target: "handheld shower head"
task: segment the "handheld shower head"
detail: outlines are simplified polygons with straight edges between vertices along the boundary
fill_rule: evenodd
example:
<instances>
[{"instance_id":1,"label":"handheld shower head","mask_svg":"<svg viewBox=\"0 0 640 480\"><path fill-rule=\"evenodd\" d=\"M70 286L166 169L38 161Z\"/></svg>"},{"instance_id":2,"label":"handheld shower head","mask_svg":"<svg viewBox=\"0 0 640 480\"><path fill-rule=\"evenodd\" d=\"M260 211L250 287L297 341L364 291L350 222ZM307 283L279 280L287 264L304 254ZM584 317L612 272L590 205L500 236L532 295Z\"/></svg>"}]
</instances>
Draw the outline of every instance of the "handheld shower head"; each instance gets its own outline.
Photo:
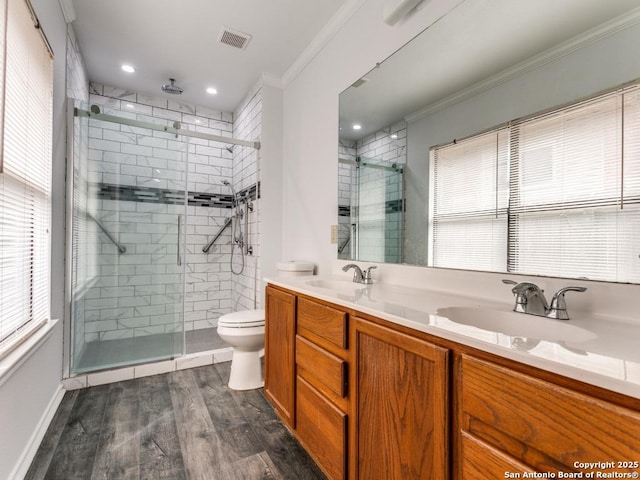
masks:
<instances>
[{"instance_id":1,"label":"handheld shower head","mask_svg":"<svg viewBox=\"0 0 640 480\"><path fill-rule=\"evenodd\" d=\"M232 204L238 211L239 207L239 201L238 196L232 184L228 181L224 179L220 182L224 185L230 188L231 192L232 192L233 204Z\"/></svg>"}]
</instances>

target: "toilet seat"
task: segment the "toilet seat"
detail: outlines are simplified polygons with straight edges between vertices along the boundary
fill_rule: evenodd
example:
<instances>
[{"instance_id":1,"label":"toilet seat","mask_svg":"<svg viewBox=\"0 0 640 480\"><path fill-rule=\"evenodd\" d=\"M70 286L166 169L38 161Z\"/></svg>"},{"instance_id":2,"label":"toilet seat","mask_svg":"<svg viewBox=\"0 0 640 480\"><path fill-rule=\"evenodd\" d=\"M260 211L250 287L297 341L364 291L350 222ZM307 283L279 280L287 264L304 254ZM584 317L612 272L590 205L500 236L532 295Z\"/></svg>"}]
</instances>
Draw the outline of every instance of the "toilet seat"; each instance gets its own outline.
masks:
<instances>
[{"instance_id":1,"label":"toilet seat","mask_svg":"<svg viewBox=\"0 0 640 480\"><path fill-rule=\"evenodd\" d=\"M245 310L223 315L218 320L218 327L237 328L242 328L259 327L265 325L265 313L264 309L258 309L254 310Z\"/></svg>"}]
</instances>

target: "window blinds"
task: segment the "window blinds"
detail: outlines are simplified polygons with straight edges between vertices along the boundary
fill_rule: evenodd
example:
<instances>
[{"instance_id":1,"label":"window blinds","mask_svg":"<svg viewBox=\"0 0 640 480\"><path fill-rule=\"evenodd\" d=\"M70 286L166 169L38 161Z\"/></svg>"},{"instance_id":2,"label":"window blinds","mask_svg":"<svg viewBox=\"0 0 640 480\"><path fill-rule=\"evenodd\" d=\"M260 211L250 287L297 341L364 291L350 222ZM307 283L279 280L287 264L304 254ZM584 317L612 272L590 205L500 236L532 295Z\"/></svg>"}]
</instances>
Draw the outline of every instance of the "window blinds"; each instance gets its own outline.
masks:
<instances>
[{"instance_id":1,"label":"window blinds","mask_svg":"<svg viewBox=\"0 0 640 480\"><path fill-rule=\"evenodd\" d=\"M9 0L6 21L6 55L3 60L5 81L3 87L4 123L2 127L2 155L0 159L0 341L16 337L23 331L49 318L49 288L50 252L49 243L52 109L52 59L39 30L35 28L30 9L25 0Z\"/></svg>"},{"instance_id":2,"label":"window blinds","mask_svg":"<svg viewBox=\"0 0 640 480\"><path fill-rule=\"evenodd\" d=\"M618 280L618 222L624 221L620 207L622 171L621 153L621 119L620 96L612 95L513 125L511 132L511 204L509 254L510 270L516 272L533 272L546 275Z\"/></svg>"},{"instance_id":3,"label":"window blinds","mask_svg":"<svg viewBox=\"0 0 640 480\"><path fill-rule=\"evenodd\" d=\"M432 153L432 166L431 245L431 265L442 267L504 271L507 265L508 152L508 130L502 129L473 137L461 142L434 149Z\"/></svg>"},{"instance_id":4,"label":"window blinds","mask_svg":"<svg viewBox=\"0 0 640 480\"><path fill-rule=\"evenodd\" d=\"M622 282L640 282L640 252L637 243L640 233L640 93L636 85L528 119L513 122L508 128L494 131L450 145L432 149L434 167L433 216L434 227L432 234L434 265L555 276L577 277ZM473 216L486 208L493 187L496 200L494 223L504 214L506 244L497 236L491 237ZM457 216L463 223L456 236L440 227L443 217L442 200L449 194L460 198L444 202L461 204ZM502 131L508 134L505 160L508 180L505 191L496 172L504 151L499 137ZM495 136L496 166L488 160L491 147L487 141L491 136ZM473 249L492 258L466 260ZM446 166L439 160L445 156L452 172L443 180L441 176ZM506 253L506 268L500 268L500 261ZM488 181L492 175L497 175L498 181ZM452 250L458 243L462 248Z\"/></svg>"}]
</instances>

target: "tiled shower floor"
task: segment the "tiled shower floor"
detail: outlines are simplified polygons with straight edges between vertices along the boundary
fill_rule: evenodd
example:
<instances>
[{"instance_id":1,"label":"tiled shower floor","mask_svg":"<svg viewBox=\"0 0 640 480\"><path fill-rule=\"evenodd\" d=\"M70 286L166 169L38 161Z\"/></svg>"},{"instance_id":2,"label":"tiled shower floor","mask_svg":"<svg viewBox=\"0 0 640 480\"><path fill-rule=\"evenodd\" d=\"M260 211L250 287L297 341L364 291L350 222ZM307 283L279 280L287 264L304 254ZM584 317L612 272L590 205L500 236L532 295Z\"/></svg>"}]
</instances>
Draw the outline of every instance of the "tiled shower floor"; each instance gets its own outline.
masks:
<instances>
[{"instance_id":1,"label":"tiled shower floor","mask_svg":"<svg viewBox=\"0 0 640 480\"><path fill-rule=\"evenodd\" d=\"M182 341L181 334L159 334L123 339L87 343L81 358L76 365L76 371L83 372L163 359L172 357L171 353L182 348ZM185 331L186 349L186 354L208 351L229 347L218 335L216 328Z\"/></svg>"}]
</instances>

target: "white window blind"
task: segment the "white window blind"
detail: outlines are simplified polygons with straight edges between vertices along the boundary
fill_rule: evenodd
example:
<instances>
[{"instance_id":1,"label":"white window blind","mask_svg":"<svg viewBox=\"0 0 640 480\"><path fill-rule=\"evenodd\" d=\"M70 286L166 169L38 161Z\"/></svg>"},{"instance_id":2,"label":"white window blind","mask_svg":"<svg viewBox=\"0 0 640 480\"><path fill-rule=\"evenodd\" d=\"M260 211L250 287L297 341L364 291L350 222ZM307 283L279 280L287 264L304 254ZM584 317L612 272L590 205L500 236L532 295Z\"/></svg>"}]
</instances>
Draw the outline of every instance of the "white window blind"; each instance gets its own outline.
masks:
<instances>
[{"instance_id":1,"label":"white window blind","mask_svg":"<svg viewBox=\"0 0 640 480\"><path fill-rule=\"evenodd\" d=\"M500 129L432 150L432 162L431 249L431 265L442 267L504 271L507 265L507 217L508 195L508 130Z\"/></svg>"},{"instance_id":2,"label":"white window blind","mask_svg":"<svg viewBox=\"0 0 640 480\"><path fill-rule=\"evenodd\" d=\"M49 296L50 242L49 237L52 122L52 59L47 45L35 23L28 4L23 0L8 0L6 16L6 41L2 65L4 69L4 84L2 90L4 117L0 163L0 341L9 342L34 328L49 318Z\"/></svg>"},{"instance_id":3,"label":"white window blind","mask_svg":"<svg viewBox=\"0 0 640 480\"><path fill-rule=\"evenodd\" d=\"M625 221L620 208L622 177L622 134L621 99L619 95L610 95L514 125L511 132L511 165L510 270L516 272L533 272L546 275L618 280L618 223Z\"/></svg>"},{"instance_id":4,"label":"white window blind","mask_svg":"<svg viewBox=\"0 0 640 480\"><path fill-rule=\"evenodd\" d=\"M461 141L456 144L431 149L434 174L432 197L433 207L432 221L433 265L555 276L577 277L620 282L640 282L640 248L637 240L640 236L640 92L637 84L532 118L514 122L507 128ZM504 169L499 159L492 165L489 153L493 147L497 159L503 158L501 131L508 132L509 138ZM492 229L485 214L492 194L496 198ZM506 264L503 269L496 259L504 246ZM500 179L503 171L509 171L506 189ZM468 252L475 252L483 258L476 258ZM501 234L506 240L500 243Z\"/></svg>"}]
</instances>

